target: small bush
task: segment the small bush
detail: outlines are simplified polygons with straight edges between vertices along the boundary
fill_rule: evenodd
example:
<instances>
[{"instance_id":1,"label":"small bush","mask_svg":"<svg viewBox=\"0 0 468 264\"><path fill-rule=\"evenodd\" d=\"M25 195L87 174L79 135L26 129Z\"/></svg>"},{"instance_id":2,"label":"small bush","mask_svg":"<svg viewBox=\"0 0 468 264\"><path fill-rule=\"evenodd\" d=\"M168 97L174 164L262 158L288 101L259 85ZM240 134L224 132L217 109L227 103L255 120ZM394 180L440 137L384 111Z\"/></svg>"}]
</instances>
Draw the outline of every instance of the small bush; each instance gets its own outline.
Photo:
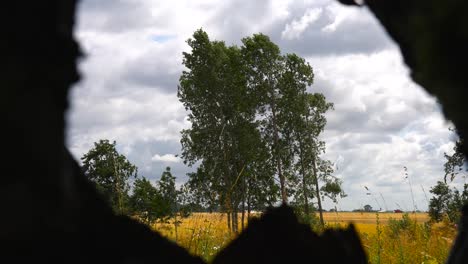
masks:
<instances>
[{"instance_id":1,"label":"small bush","mask_svg":"<svg viewBox=\"0 0 468 264\"><path fill-rule=\"evenodd\" d=\"M388 224L386 229L389 236L393 238L395 238L399 236L402 231L409 233L414 233L417 224L416 221L411 219L408 213L404 213L401 220L391 218L389 219Z\"/></svg>"}]
</instances>

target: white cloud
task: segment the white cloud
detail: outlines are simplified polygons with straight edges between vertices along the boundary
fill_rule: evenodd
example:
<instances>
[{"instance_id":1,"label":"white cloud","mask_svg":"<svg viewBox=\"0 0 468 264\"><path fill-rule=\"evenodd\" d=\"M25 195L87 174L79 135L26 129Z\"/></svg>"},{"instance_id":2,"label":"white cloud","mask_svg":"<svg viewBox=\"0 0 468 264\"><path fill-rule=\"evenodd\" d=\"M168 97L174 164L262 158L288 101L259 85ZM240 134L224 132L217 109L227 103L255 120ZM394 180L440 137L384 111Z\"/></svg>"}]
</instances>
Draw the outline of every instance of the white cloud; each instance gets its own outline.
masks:
<instances>
[{"instance_id":1,"label":"white cloud","mask_svg":"<svg viewBox=\"0 0 468 264\"><path fill-rule=\"evenodd\" d=\"M407 166L413 181L413 190L418 208L424 209L427 204L423 188L428 196L430 187L443 177L443 153L452 151L451 135L434 99L410 80L408 70L403 64L399 51L369 11L364 8L348 8L329 0L311 0L297 1L270 0L254 1L248 0L204 1L179 0L173 1L133 0L107 1L82 0L76 34L86 55L80 64L83 77L71 94L71 108L68 115L68 145L77 160L100 139L117 140L117 149L139 167L144 176L153 180L158 178L169 162L179 184L186 179L185 174L194 170L184 165L176 155L180 150L180 130L189 127L185 110L176 95L178 78L183 69L181 52L189 50L185 41L197 29L202 28L207 31L211 39L225 40L228 44L239 44L241 38L259 32L269 35L283 52L293 52L307 59L314 69L315 77L312 92L321 92L335 104L335 110L327 114L328 123L322 137L328 146L325 157L337 163L336 175L344 180L344 188L349 196L339 202L339 208L350 210L368 203L377 208L375 200L365 194L363 185L370 187L379 203L383 204L380 194L384 197L388 206L394 208L397 203L406 208L411 208L408 183L403 181L401 174L402 166ZM154 36L166 36L163 40ZM334 206L327 201L326 207Z\"/></svg>"},{"instance_id":2,"label":"white cloud","mask_svg":"<svg viewBox=\"0 0 468 264\"><path fill-rule=\"evenodd\" d=\"M161 156L162 155L156 154L151 158L152 161L159 162L175 163L180 161L180 159L174 155L172 154L165 154Z\"/></svg>"},{"instance_id":3,"label":"white cloud","mask_svg":"<svg viewBox=\"0 0 468 264\"><path fill-rule=\"evenodd\" d=\"M365 23L369 24L372 23L373 17L366 15L362 15L362 10L358 8L350 8L336 3L336 4L327 5L326 10L329 17L331 18L332 22L321 29L322 32L332 33L336 31L343 23L358 22Z\"/></svg>"},{"instance_id":4,"label":"white cloud","mask_svg":"<svg viewBox=\"0 0 468 264\"><path fill-rule=\"evenodd\" d=\"M281 34L282 38L289 40L294 39L298 39L301 35L307 28L308 27L316 21L317 21L322 13L322 9L320 8L315 8L311 9L308 9L304 15L298 20L293 20L291 23L287 24Z\"/></svg>"},{"instance_id":5,"label":"white cloud","mask_svg":"<svg viewBox=\"0 0 468 264\"><path fill-rule=\"evenodd\" d=\"M444 151L451 147L449 125L444 119L435 100L410 80L407 68L403 64L400 54L396 48L368 54L355 54L309 58L315 70L316 82L311 91L323 92L335 105L335 110L327 114L328 122L322 138L327 144L327 153L325 157L337 163L338 169L335 174L344 180L344 188L350 197L341 200L339 206L343 209L350 209L370 203L374 208L384 207L382 196L390 209L397 209L397 204L407 211L412 209L410 184L402 177L402 166L408 167L412 182L417 209L427 209L426 195L430 196L429 190L443 175ZM373 196L367 195L363 186L369 186L373 191ZM328 201L325 206L333 207Z\"/></svg>"}]
</instances>

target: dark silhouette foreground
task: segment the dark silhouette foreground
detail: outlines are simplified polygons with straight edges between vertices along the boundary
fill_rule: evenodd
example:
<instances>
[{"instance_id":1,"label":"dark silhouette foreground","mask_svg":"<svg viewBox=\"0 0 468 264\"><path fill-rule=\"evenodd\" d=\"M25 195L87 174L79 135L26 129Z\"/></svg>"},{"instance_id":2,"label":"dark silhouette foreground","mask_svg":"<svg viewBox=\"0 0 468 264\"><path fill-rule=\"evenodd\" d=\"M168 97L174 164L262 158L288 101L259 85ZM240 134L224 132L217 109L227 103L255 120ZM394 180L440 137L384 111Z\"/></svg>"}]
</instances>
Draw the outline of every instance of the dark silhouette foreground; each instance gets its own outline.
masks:
<instances>
[{"instance_id":1,"label":"dark silhouette foreground","mask_svg":"<svg viewBox=\"0 0 468 264\"><path fill-rule=\"evenodd\" d=\"M2 260L14 256L13 262L29 259L36 262L101 263L201 263L200 259L189 254L184 250L143 225L123 216L116 216L85 178L65 147L64 130L65 126L64 115L68 105L67 97L70 86L80 79L75 64L80 55L79 47L73 37L73 28L76 0L27 1L8 1L3 2L0 11L1 54L0 69L0 107L3 114L1 160L2 184L0 188L0 235ZM466 46L468 35L468 2L452 0L443 1L427 0L368 0L367 4L395 41L399 44L406 63L412 69L412 78L440 100L446 118L452 121L466 144L468 133L468 118L465 110L466 84L464 67L468 60ZM303 259L317 263L366 263L364 252L354 229L327 232L320 237L299 223L289 208L284 206L267 212L263 218L255 221L233 242L215 258L215 263L273 263L298 262ZM459 234L448 263L467 263L467 229L468 209L464 209ZM339 0L353 5L351 0ZM464 145L464 155L468 153Z\"/></svg>"},{"instance_id":2,"label":"dark silhouette foreground","mask_svg":"<svg viewBox=\"0 0 468 264\"><path fill-rule=\"evenodd\" d=\"M303 224L299 224L291 208L284 205L278 208L270 209L259 219L252 219L245 231L240 234L238 238L229 245L215 257L214 263L302 263L306 262L315 263L367 263L366 256L362 247L356 231L352 224L347 230L327 230L320 236L311 231L310 226Z\"/></svg>"}]
</instances>

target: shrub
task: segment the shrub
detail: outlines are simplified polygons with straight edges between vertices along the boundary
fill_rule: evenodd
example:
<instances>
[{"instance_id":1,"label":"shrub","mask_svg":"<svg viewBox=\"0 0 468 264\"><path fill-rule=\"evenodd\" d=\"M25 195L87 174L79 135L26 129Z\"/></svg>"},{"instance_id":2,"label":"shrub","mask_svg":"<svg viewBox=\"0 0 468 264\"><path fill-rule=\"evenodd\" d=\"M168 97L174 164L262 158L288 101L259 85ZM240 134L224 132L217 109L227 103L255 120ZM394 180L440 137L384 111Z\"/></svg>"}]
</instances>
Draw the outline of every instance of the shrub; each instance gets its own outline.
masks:
<instances>
[{"instance_id":1,"label":"shrub","mask_svg":"<svg viewBox=\"0 0 468 264\"><path fill-rule=\"evenodd\" d=\"M447 183L438 181L436 185L431 188L430 192L435 195L431 199L429 205L429 214L433 222L438 222L442 221L445 216L448 217L448 220L453 223L457 223L460 219L462 206L468 202L468 184L465 184L461 193L457 189L449 187Z\"/></svg>"},{"instance_id":2,"label":"shrub","mask_svg":"<svg viewBox=\"0 0 468 264\"><path fill-rule=\"evenodd\" d=\"M391 218L389 219L387 227L387 233L388 231L390 237L395 238L399 236L402 231L405 231L410 233L413 232L414 234L414 228L415 230L417 224L416 221L411 219L408 213L404 213L401 220Z\"/></svg>"}]
</instances>

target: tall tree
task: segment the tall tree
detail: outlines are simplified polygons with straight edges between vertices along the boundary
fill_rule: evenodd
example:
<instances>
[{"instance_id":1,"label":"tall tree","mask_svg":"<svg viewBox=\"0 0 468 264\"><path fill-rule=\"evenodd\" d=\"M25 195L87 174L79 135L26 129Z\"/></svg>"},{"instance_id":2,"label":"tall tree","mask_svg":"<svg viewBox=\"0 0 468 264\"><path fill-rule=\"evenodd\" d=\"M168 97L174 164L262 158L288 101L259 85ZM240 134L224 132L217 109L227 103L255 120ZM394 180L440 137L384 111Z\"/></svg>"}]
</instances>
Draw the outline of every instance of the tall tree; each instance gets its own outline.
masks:
<instances>
[{"instance_id":1,"label":"tall tree","mask_svg":"<svg viewBox=\"0 0 468 264\"><path fill-rule=\"evenodd\" d=\"M286 54L283 59L284 63L283 69L279 83L281 95L279 102L280 108L284 110L279 113L279 119L282 124L282 133L288 144L292 148L289 152L295 156L292 166L293 170L291 182L296 183L293 189L295 190L295 204L303 207L302 213L306 222L311 218L310 213L312 209L311 203L312 199L316 198L320 217L321 224L324 225L322 211L322 196L327 196L335 199L338 194L344 195L341 189L340 181L336 178L332 176L333 171L330 161L322 160L319 156L325 152L325 142L319 140L319 136L324 130L326 123L325 113L333 108L333 104L326 101L325 97L319 93L310 94L307 89L313 82L313 71L311 66L303 59L294 54ZM321 181L324 185L322 187L318 186Z\"/></svg>"},{"instance_id":2,"label":"tall tree","mask_svg":"<svg viewBox=\"0 0 468 264\"><path fill-rule=\"evenodd\" d=\"M429 203L429 215L433 221L440 221L446 216L450 222L458 223L461 216L461 209L464 205L468 203L468 184L464 184L462 192L461 192L455 188L450 188L446 182L438 181L436 185L431 188L430 191L433 195Z\"/></svg>"},{"instance_id":3,"label":"tall tree","mask_svg":"<svg viewBox=\"0 0 468 264\"><path fill-rule=\"evenodd\" d=\"M150 181L143 177L144 178L138 178L134 181L132 193L130 197L130 205L133 212L131 213L138 215L142 219L148 224L149 224L160 218L165 215L162 196L161 195L156 187L152 185Z\"/></svg>"},{"instance_id":4,"label":"tall tree","mask_svg":"<svg viewBox=\"0 0 468 264\"><path fill-rule=\"evenodd\" d=\"M205 202L211 207L216 203L221 203L220 196L226 184L226 176L227 163L223 161L225 153L223 141L226 137L225 130L227 123L222 111L221 90L223 84L220 78L223 74L219 72L225 58L224 49L220 49L220 45L215 46L209 39L207 34L202 30L197 30L187 42L192 49L190 53L183 52L183 63L188 70L183 72L180 78L180 84L178 88L178 97L189 113L188 118L192 125L191 129L186 129L181 132L182 155L185 163L191 166L201 159L202 161L196 173L189 174L191 186L199 200Z\"/></svg>"},{"instance_id":5,"label":"tall tree","mask_svg":"<svg viewBox=\"0 0 468 264\"><path fill-rule=\"evenodd\" d=\"M239 49L235 46L227 47L224 42L216 41L210 41L207 34L200 29L194 33L193 38L188 40L189 45L192 49L190 53L184 53L183 63L188 70L182 73L178 93L179 98L189 112L189 120L192 124L191 128L182 131L182 156L185 162L191 165L198 161L202 161L199 169L191 177L192 184L202 187L210 186L203 189L209 201L218 201L221 208L227 213L229 230L238 231L238 209L242 199L241 191L243 187L244 178L251 166L250 154L254 149L245 147L245 142L249 141L256 135L253 123L255 116L255 109L252 102L252 97L246 87L245 71Z\"/></svg>"},{"instance_id":6,"label":"tall tree","mask_svg":"<svg viewBox=\"0 0 468 264\"><path fill-rule=\"evenodd\" d=\"M336 197L339 193L343 198L345 195L341 188L341 181L338 179L332 176L333 172L332 164L328 160L324 160L319 156L325 153L325 142L319 140L319 136L323 132L326 122L325 113L334 106L330 103L328 103L323 95L318 93L307 95L307 104L305 116L305 122L303 126L306 134L301 135L301 141L303 141L303 149L306 154L305 158L306 164L310 164L312 174L311 176L314 188L315 189L313 193L317 201L320 220L321 225L324 226L322 202L324 196L330 197L336 201ZM320 183L325 184L320 188Z\"/></svg>"},{"instance_id":7,"label":"tall tree","mask_svg":"<svg viewBox=\"0 0 468 264\"><path fill-rule=\"evenodd\" d=\"M191 128L182 131L182 155L184 162L190 165L200 162L197 172L190 174L189 186L194 197L209 207L218 207L227 213L227 223L230 230L238 231L238 211L241 211L241 222L243 226L246 209L248 216L252 208L261 208L275 204L279 196L284 204L296 192L297 180L300 174L303 184L302 192L307 209L310 197L317 198L320 204L318 178L321 172L315 166L324 150L324 142L319 141L318 137L326 122L324 114L331 106L321 94L310 94L305 89L312 84L313 76L312 68L306 61L294 54L281 55L279 48L266 35L258 34L242 39L242 47L233 46L227 47L224 42L210 40L204 31L198 30L188 42L192 52L185 52L183 63L188 69L181 74L178 96L188 112ZM315 176L315 184L311 183Z\"/></svg>"},{"instance_id":8,"label":"tall tree","mask_svg":"<svg viewBox=\"0 0 468 264\"><path fill-rule=\"evenodd\" d=\"M178 191L176 190L175 181L176 177L172 175L170 167L166 167L165 171L162 174L157 184L159 193L162 201L161 206L161 211L163 211L166 218L171 218L175 217L175 216L178 211L178 203L177 205Z\"/></svg>"},{"instance_id":9,"label":"tall tree","mask_svg":"<svg viewBox=\"0 0 468 264\"><path fill-rule=\"evenodd\" d=\"M294 195L296 199L294 202L296 206L303 205L303 215L307 219L310 214L310 199L314 198L313 191L309 188L313 186L311 181L313 174L311 170L312 160L316 147L312 141L313 133L322 125L311 122L310 117L311 108L316 106L312 104L311 95L306 92L307 87L311 85L313 81L313 74L312 67L303 59L294 54L286 54L283 60L284 64L282 73L279 80L280 94L279 105L282 110L278 115L285 141L288 148L284 148L292 158L288 159L294 162L289 166L291 173L288 174L294 190Z\"/></svg>"},{"instance_id":10,"label":"tall tree","mask_svg":"<svg viewBox=\"0 0 468 264\"><path fill-rule=\"evenodd\" d=\"M205 209L209 212L218 211L220 203L220 196L218 190L222 188L217 185L219 181L216 178L212 173L208 173L208 170L206 170L204 164L202 164L198 167L196 172L188 173L189 179L186 184L186 190L187 196L192 202L200 207Z\"/></svg>"},{"instance_id":11,"label":"tall tree","mask_svg":"<svg viewBox=\"0 0 468 264\"><path fill-rule=\"evenodd\" d=\"M270 40L269 37L263 34L255 34L251 37L247 37L242 40L243 45L242 49L243 60L246 66L247 82L248 87L252 92L256 99L258 113L261 119L259 123L260 124L263 138L270 148L272 155L271 165L275 167L280 184L281 201L287 204L288 200L286 181L283 171L284 164L287 160L288 155L284 153L283 148L286 144L281 137L281 125L278 119L278 114L283 110L279 104L280 90L279 80L281 75L283 59L281 55L279 47Z\"/></svg>"},{"instance_id":12,"label":"tall tree","mask_svg":"<svg viewBox=\"0 0 468 264\"><path fill-rule=\"evenodd\" d=\"M127 205L129 185L128 183L129 177L137 177L137 167L128 161L124 155L118 153L116 149L116 142L109 143L109 140L101 140L93 145L95 146L85 154L81 158L85 175L93 182L95 183L97 188L104 196L108 200L114 211L120 214L124 214L127 210Z\"/></svg>"},{"instance_id":13,"label":"tall tree","mask_svg":"<svg viewBox=\"0 0 468 264\"><path fill-rule=\"evenodd\" d=\"M467 177L466 173L468 170L466 159L462 152L463 139L458 139L455 143L453 155L444 154L446 161L444 165L445 174L444 177L444 181L438 181L436 185L431 188L430 191L433 195L429 202L429 214L432 221L441 221L444 215L448 216L449 221L456 223L459 219L461 214L461 209L464 204L468 203L468 184L464 183L462 192L455 188L450 188L448 184L448 179L451 183L457 176ZM454 129L448 129L450 130L456 132Z\"/></svg>"},{"instance_id":14,"label":"tall tree","mask_svg":"<svg viewBox=\"0 0 468 264\"><path fill-rule=\"evenodd\" d=\"M170 167L166 167L165 171L163 172L159 181L158 182L158 189L161 196L162 202L162 210L164 213L162 220L168 222L172 219L174 225L175 231L175 237L176 243L178 240L178 227L180 223L178 216L180 212L180 206L179 202L182 195L180 191L176 189L175 181L176 177L172 175Z\"/></svg>"}]
</instances>

